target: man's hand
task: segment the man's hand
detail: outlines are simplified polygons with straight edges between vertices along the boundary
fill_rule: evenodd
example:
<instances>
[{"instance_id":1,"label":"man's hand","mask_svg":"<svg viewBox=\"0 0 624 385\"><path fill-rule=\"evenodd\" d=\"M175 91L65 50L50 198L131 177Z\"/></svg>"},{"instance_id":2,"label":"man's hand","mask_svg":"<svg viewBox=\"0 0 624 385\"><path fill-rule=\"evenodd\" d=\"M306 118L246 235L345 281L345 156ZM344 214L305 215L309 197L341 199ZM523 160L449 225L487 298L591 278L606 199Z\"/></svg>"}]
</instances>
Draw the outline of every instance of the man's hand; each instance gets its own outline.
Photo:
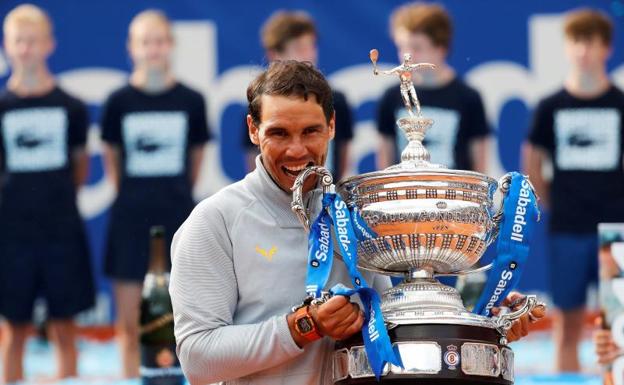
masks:
<instances>
[{"instance_id":1,"label":"man's hand","mask_svg":"<svg viewBox=\"0 0 624 385\"><path fill-rule=\"evenodd\" d=\"M348 297L342 296L334 296L326 302L320 305L310 305L310 314L315 324L317 330L322 336L327 336L335 340L342 340L347 338L360 331L364 321L364 315L358 304L350 302ZM289 314L287 318L290 330L294 340L298 346L303 347L311 342L299 335L294 326L294 314Z\"/></svg>"},{"instance_id":2,"label":"man's hand","mask_svg":"<svg viewBox=\"0 0 624 385\"><path fill-rule=\"evenodd\" d=\"M534 309L529 313L514 321L506 336L508 342L512 342L526 336L529 331L529 324L534 323L545 316L545 307L539 306ZM516 292L511 292L503 301L500 307L492 308L492 314L497 315L500 313L501 307L506 307L512 306L511 311L514 311L519 309L523 303L517 303L520 300L525 297L523 294Z\"/></svg>"},{"instance_id":3,"label":"man's hand","mask_svg":"<svg viewBox=\"0 0 624 385\"><path fill-rule=\"evenodd\" d=\"M338 295L333 297L325 303L318 306L311 306L310 313L320 333L335 340L342 340L351 336L361 330L364 320L364 315L358 304L350 302L348 297Z\"/></svg>"}]
</instances>

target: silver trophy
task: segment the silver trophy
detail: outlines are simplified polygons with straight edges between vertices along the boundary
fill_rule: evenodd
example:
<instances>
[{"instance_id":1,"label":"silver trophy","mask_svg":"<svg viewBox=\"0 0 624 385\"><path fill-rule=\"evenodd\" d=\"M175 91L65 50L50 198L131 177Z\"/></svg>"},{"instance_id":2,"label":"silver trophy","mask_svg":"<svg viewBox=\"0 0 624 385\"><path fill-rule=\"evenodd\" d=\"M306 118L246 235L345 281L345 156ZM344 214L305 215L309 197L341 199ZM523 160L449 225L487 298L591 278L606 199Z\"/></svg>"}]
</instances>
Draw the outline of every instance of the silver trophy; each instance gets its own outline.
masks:
<instances>
[{"instance_id":1,"label":"silver trophy","mask_svg":"<svg viewBox=\"0 0 624 385\"><path fill-rule=\"evenodd\" d=\"M503 195L507 194L510 178L506 176L499 182L478 172L450 169L430 162L430 156L422 142L433 121L422 116L420 106L412 80L412 72L418 69L435 67L428 63L410 64L411 57L406 54L402 64L388 71L378 71L376 64L379 52L372 50L370 54L375 74L399 75L400 89L409 116L396 122L410 141L401 154L401 163L380 171L354 176L338 183L336 190L350 207L356 210L378 237L358 241L358 264L360 268L388 275L405 277L402 283L382 293L382 310L391 340L401 354L404 368L386 364L381 381L386 384L483 384L510 384L514 383L513 352L507 345L506 334L514 321L541 304L531 295L515 309L491 318L473 314L465 308L459 293L455 288L441 284L435 277L447 275L463 275L489 269L491 265L474 268L487 248L497 236L503 209L494 210L494 195L498 188ZM376 383L361 338L356 336L349 340L339 342L333 356L333 379L336 384L359 384ZM308 230L310 222L303 205L302 186L306 178L314 174L319 175L324 191L329 191L332 181L331 173L321 167L310 167L302 172L293 186L293 209Z\"/></svg>"}]
</instances>

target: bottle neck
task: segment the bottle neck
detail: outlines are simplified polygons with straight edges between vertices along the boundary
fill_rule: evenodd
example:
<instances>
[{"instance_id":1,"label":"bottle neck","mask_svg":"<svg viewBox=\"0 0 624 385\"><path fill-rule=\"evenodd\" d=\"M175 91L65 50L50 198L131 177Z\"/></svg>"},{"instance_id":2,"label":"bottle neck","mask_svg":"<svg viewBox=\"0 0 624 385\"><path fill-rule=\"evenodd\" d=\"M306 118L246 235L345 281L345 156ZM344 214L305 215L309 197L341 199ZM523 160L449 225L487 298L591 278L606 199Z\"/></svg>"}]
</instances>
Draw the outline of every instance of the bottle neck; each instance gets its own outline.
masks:
<instances>
[{"instance_id":1,"label":"bottle neck","mask_svg":"<svg viewBox=\"0 0 624 385\"><path fill-rule=\"evenodd\" d=\"M166 252L165 239L162 237L153 237L150 242L150 261L148 269L148 272L156 275L160 275L164 274L167 270L166 265Z\"/></svg>"}]
</instances>

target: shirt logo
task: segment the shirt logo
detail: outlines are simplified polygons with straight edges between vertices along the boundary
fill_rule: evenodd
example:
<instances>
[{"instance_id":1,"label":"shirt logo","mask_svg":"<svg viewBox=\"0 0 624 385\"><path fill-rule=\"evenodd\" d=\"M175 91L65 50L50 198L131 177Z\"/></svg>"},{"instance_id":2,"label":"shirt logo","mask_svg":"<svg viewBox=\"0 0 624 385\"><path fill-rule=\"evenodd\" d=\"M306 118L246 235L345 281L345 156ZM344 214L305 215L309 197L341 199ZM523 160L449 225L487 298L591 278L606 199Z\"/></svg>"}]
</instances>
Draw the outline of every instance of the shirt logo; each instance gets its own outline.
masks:
<instances>
[{"instance_id":1,"label":"shirt logo","mask_svg":"<svg viewBox=\"0 0 624 385\"><path fill-rule=\"evenodd\" d=\"M126 114L122 120L122 130L126 155L126 171L129 176L136 177L155 177L176 176L182 174L185 168L188 124L188 118L186 113L182 111L167 111L149 112L134 112Z\"/></svg>"},{"instance_id":2,"label":"shirt logo","mask_svg":"<svg viewBox=\"0 0 624 385\"><path fill-rule=\"evenodd\" d=\"M555 160L560 170L608 171L612 171L618 168L620 164L621 150L620 146L621 140L621 114L614 108L579 108L577 109L562 109L557 111L554 116L554 127L556 143Z\"/></svg>"},{"instance_id":3,"label":"shirt logo","mask_svg":"<svg viewBox=\"0 0 624 385\"><path fill-rule=\"evenodd\" d=\"M152 138L148 137L139 137L136 143L136 150L141 151L146 153L150 153L158 151L162 148L167 147L167 143L160 143Z\"/></svg>"},{"instance_id":4,"label":"shirt logo","mask_svg":"<svg viewBox=\"0 0 624 385\"><path fill-rule=\"evenodd\" d=\"M3 115L1 123L1 135L4 142L7 169L11 172L36 172L58 170L66 166L68 161L68 117L65 109L60 107L38 107L13 110L9 111Z\"/></svg>"},{"instance_id":5,"label":"shirt logo","mask_svg":"<svg viewBox=\"0 0 624 385\"><path fill-rule=\"evenodd\" d=\"M271 262L273 257L273 256L277 250L277 246L273 246L268 251L265 249L258 247L260 246L255 246L255 251L264 257L267 261Z\"/></svg>"},{"instance_id":6,"label":"shirt logo","mask_svg":"<svg viewBox=\"0 0 624 385\"><path fill-rule=\"evenodd\" d=\"M45 144L52 141L52 139L42 138L38 137L34 133L26 132L17 136L16 141L16 146L18 147L31 149Z\"/></svg>"}]
</instances>

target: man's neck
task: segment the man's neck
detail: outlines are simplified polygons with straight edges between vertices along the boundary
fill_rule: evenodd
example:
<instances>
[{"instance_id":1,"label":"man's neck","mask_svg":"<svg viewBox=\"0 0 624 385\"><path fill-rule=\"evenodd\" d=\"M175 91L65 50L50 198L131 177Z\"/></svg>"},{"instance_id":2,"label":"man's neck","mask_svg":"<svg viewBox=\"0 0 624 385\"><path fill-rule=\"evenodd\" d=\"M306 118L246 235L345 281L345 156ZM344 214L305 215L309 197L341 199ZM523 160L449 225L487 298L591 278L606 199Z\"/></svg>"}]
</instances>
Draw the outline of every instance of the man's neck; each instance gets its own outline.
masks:
<instances>
[{"instance_id":1,"label":"man's neck","mask_svg":"<svg viewBox=\"0 0 624 385\"><path fill-rule=\"evenodd\" d=\"M171 88L175 83L175 79L169 70L135 70L131 75L130 80L130 84L148 93L155 94L163 92Z\"/></svg>"},{"instance_id":2,"label":"man's neck","mask_svg":"<svg viewBox=\"0 0 624 385\"><path fill-rule=\"evenodd\" d=\"M426 71L420 72L415 83L418 87L427 88L439 88L444 86L448 84L455 79L456 75L454 70L445 62L441 64L436 64L436 70Z\"/></svg>"},{"instance_id":3,"label":"man's neck","mask_svg":"<svg viewBox=\"0 0 624 385\"><path fill-rule=\"evenodd\" d=\"M605 70L590 71L572 71L565 82L565 87L567 91L575 97L584 98L593 98L601 95L608 90L611 85L611 83Z\"/></svg>"},{"instance_id":4,"label":"man's neck","mask_svg":"<svg viewBox=\"0 0 624 385\"><path fill-rule=\"evenodd\" d=\"M46 66L41 66L32 69L18 68L13 68L12 73L7 83L7 88L16 94L21 97L29 97L45 95L51 91L55 86L55 82L54 78L47 68Z\"/></svg>"}]
</instances>

